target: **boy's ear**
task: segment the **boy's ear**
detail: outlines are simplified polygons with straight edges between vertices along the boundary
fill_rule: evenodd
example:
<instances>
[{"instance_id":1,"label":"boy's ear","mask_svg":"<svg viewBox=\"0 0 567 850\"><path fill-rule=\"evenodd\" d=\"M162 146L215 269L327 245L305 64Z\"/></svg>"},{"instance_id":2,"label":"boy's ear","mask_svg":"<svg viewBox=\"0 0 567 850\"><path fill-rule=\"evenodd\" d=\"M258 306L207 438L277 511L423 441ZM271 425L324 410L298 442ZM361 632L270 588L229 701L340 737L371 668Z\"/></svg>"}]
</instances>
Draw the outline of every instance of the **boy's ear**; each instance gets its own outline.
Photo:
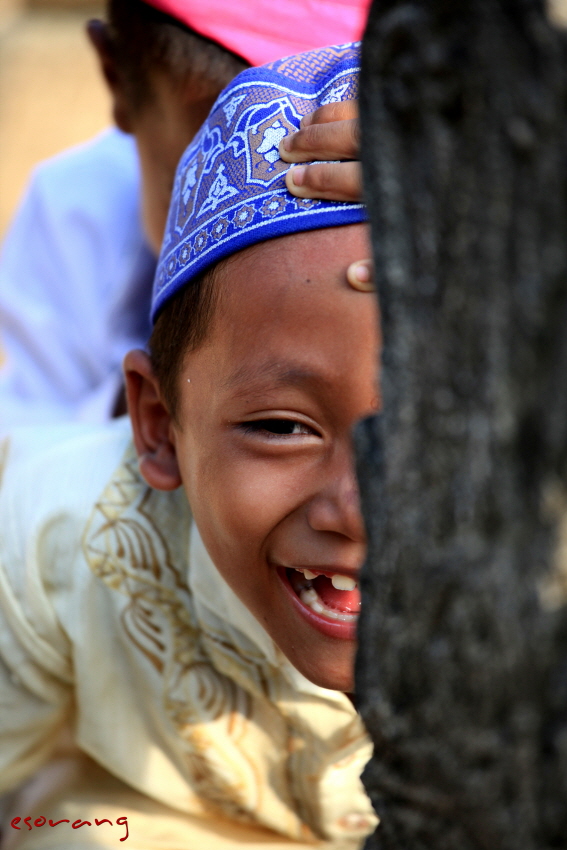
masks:
<instances>
[{"instance_id":1,"label":"boy's ear","mask_svg":"<svg viewBox=\"0 0 567 850\"><path fill-rule=\"evenodd\" d=\"M108 24L98 19L92 19L87 22L86 29L87 35L98 56L102 73L105 79L112 96L113 104L113 115L116 125L124 132L129 133L133 132L130 103L128 98L123 76L115 57L115 49Z\"/></svg>"},{"instance_id":2,"label":"boy's ear","mask_svg":"<svg viewBox=\"0 0 567 850\"><path fill-rule=\"evenodd\" d=\"M133 429L135 446L138 454L140 471L147 483L153 488L166 491L175 489L182 484L174 443L171 438L172 426L172 419L162 400L157 381L153 373L148 355L139 349L128 352L124 360L124 371L129 412Z\"/></svg>"}]
</instances>

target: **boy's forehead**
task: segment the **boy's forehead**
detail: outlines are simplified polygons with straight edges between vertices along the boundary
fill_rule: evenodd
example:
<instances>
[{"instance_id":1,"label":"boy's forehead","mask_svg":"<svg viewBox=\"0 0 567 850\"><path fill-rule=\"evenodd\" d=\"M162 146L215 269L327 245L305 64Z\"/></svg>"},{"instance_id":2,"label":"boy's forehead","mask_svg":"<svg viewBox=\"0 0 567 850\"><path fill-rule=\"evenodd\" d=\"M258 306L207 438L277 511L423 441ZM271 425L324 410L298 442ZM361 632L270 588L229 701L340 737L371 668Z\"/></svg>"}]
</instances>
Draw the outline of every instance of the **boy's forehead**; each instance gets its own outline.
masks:
<instances>
[{"instance_id":1,"label":"boy's forehead","mask_svg":"<svg viewBox=\"0 0 567 850\"><path fill-rule=\"evenodd\" d=\"M249 246L220 262L215 271L216 277L232 290L237 298L238 289L257 276L261 279L261 285L269 299L274 295L274 286L284 287L300 283L315 283L319 280L327 282L334 280L337 284L346 285L346 270L352 261L365 258L371 251L369 223L362 222L357 224L324 228L288 234Z\"/></svg>"},{"instance_id":2,"label":"boy's forehead","mask_svg":"<svg viewBox=\"0 0 567 850\"><path fill-rule=\"evenodd\" d=\"M326 345L339 335L346 338L355 334L357 321L365 323L369 315L374 319L373 296L353 290L347 283L346 270L351 263L364 257L368 249L368 227L364 224L290 235L255 246L231 258L223 267L217 320L213 324L209 345L217 361L225 390L249 392L252 387L303 386L322 387L327 380L326 373L330 365Z\"/></svg>"}]
</instances>

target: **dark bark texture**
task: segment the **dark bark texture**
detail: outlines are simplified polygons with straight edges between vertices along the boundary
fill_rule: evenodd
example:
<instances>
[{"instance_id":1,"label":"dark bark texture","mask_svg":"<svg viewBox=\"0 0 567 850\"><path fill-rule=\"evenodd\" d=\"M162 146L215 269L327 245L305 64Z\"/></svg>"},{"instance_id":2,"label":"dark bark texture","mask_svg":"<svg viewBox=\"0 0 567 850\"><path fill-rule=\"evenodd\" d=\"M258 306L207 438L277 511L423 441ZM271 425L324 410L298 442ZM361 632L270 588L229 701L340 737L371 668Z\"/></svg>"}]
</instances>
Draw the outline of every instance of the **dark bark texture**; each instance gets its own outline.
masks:
<instances>
[{"instance_id":1,"label":"dark bark texture","mask_svg":"<svg viewBox=\"0 0 567 850\"><path fill-rule=\"evenodd\" d=\"M567 625L559 567L554 561L555 519L564 506L567 435L567 84L565 35L548 24L540 0L376 0L364 40L361 100L364 175L372 226L384 344L382 367L383 414L360 425L356 438L364 513L369 533L369 552L362 579L363 605L356 679L360 709L375 743L375 755L363 777L382 823L366 847L384 850L539 850L567 847Z\"/></svg>"}]
</instances>

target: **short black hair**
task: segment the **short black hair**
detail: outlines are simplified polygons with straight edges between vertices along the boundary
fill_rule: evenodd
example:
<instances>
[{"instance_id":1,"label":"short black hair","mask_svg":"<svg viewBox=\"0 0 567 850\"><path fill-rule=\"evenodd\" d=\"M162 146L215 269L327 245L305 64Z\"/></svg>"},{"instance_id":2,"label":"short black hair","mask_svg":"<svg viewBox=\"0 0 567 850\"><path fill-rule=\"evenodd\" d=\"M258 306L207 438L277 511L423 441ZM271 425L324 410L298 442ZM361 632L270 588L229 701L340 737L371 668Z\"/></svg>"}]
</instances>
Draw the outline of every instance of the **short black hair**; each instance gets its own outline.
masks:
<instances>
[{"instance_id":1,"label":"short black hair","mask_svg":"<svg viewBox=\"0 0 567 850\"><path fill-rule=\"evenodd\" d=\"M166 302L157 316L148 346L152 368L168 411L177 424L181 424L178 417L180 389L179 380L186 356L195 351L205 342L211 331L217 309L221 303L226 286L233 286L234 265L244 252L249 260L266 242L259 242L225 257L186 284Z\"/></svg>"},{"instance_id":2,"label":"short black hair","mask_svg":"<svg viewBox=\"0 0 567 850\"><path fill-rule=\"evenodd\" d=\"M210 330L219 295L219 275L226 262L221 261L175 294L164 306L157 318L149 342L149 351L152 368L159 385L163 400L172 418L178 422L179 378L186 355L194 351L202 344Z\"/></svg>"},{"instance_id":3,"label":"short black hair","mask_svg":"<svg viewBox=\"0 0 567 850\"><path fill-rule=\"evenodd\" d=\"M107 9L110 36L117 65L122 71L130 100L134 109L141 109L152 97L151 72L157 70L164 72L180 85L190 83L196 90L201 99L214 99L231 80L250 65L244 59L215 42L200 35L175 18L156 9L143 0L108 0Z\"/></svg>"}]
</instances>

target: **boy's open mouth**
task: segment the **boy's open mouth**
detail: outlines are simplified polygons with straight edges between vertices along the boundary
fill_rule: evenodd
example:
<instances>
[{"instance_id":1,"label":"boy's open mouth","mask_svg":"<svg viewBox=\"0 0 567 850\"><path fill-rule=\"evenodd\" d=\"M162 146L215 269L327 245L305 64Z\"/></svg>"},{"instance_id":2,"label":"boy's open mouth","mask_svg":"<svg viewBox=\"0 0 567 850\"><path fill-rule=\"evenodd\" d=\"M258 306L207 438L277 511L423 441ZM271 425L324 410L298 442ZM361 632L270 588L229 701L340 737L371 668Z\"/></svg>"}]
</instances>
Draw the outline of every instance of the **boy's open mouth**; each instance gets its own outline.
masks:
<instances>
[{"instance_id":1,"label":"boy's open mouth","mask_svg":"<svg viewBox=\"0 0 567 850\"><path fill-rule=\"evenodd\" d=\"M296 602L297 606L312 624L331 636L353 639L356 633L356 625L361 604L359 587L356 580L343 574L296 568L286 568L281 570L282 578Z\"/></svg>"},{"instance_id":2,"label":"boy's open mouth","mask_svg":"<svg viewBox=\"0 0 567 850\"><path fill-rule=\"evenodd\" d=\"M317 613L335 620L346 622L355 622L360 609L360 594L357 582L352 578L339 574L329 575L308 570L288 569L287 576L293 589L303 603Z\"/></svg>"}]
</instances>

